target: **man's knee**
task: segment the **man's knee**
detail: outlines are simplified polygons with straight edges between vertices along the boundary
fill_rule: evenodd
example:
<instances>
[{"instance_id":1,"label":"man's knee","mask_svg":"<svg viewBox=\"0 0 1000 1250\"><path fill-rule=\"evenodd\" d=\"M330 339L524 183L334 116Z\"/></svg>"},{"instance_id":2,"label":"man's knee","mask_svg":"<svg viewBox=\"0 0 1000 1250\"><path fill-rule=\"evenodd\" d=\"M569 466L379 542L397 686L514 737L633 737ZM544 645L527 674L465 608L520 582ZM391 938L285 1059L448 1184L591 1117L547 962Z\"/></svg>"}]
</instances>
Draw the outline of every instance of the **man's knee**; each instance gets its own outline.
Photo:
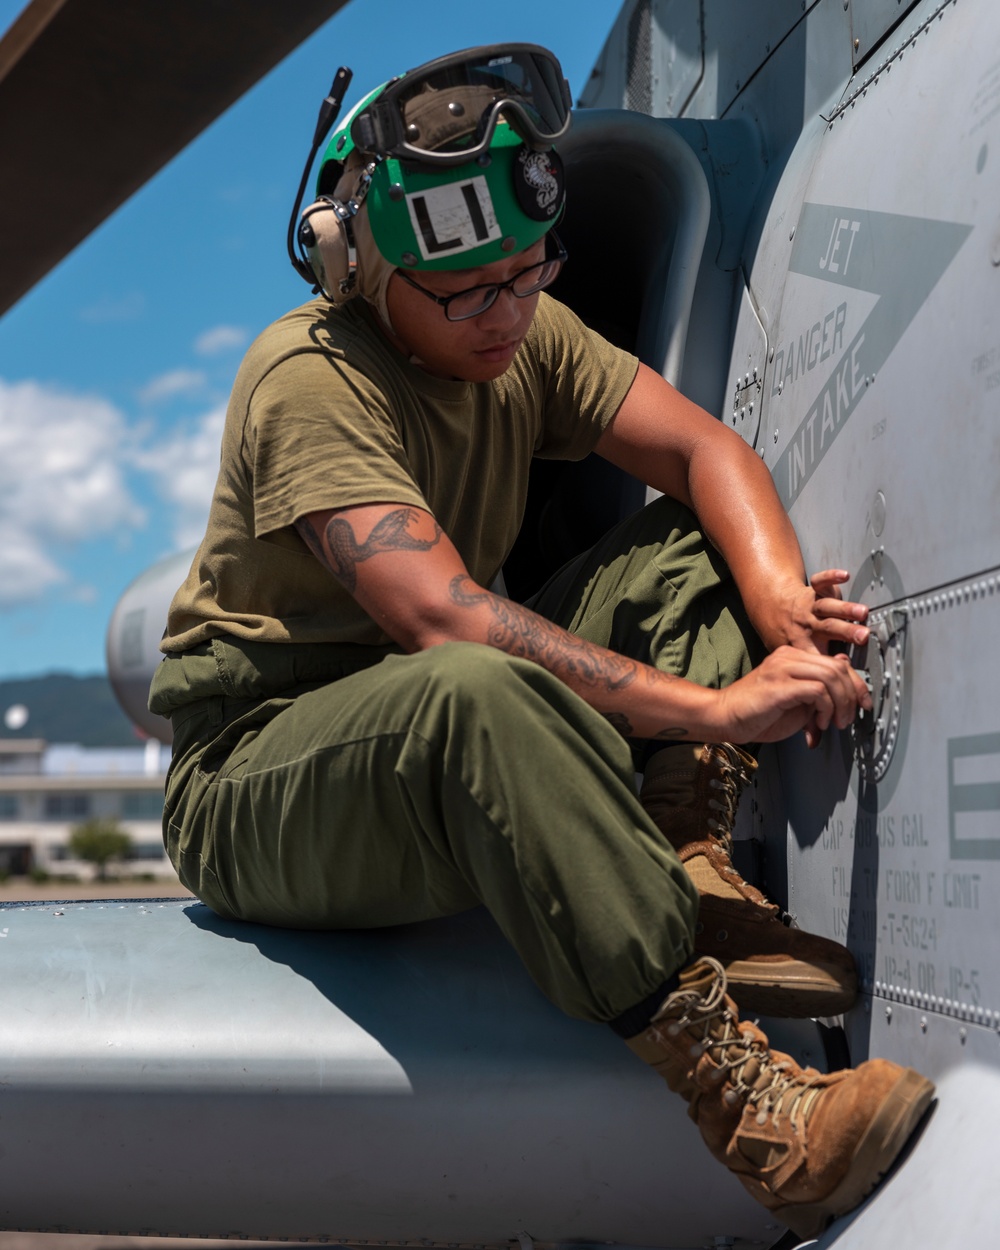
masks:
<instances>
[{"instance_id":1,"label":"man's knee","mask_svg":"<svg viewBox=\"0 0 1000 1250\"><path fill-rule=\"evenodd\" d=\"M516 690L524 684L525 677L533 678L537 672L544 672L544 677L556 681L552 676L532 663L512 656L494 647L474 642L452 641L435 646L405 659L425 684L458 697L471 696L478 703L483 703L507 690Z\"/></svg>"},{"instance_id":2,"label":"man's knee","mask_svg":"<svg viewBox=\"0 0 1000 1250\"><path fill-rule=\"evenodd\" d=\"M561 680L534 662L514 656L484 644L465 642L447 642L405 659L406 664L415 661L412 674L420 674L417 683L422 708L432 707L439 713L444 710L467 719L467 724L492 724L498 728L507 723L517 723L527 730L529 721L543 722L554 711L562 717L566 717L571 704L575 712L580 701Z\"/></svg>"}]
</instances>

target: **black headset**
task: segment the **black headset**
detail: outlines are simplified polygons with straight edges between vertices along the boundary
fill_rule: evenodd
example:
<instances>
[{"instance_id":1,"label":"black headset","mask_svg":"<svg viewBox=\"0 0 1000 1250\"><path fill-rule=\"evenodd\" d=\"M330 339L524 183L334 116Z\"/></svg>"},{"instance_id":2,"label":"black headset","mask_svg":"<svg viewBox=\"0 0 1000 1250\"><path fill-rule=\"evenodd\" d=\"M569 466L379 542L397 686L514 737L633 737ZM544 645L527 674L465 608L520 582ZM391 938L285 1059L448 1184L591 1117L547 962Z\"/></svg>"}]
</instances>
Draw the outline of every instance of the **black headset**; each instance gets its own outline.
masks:
<instances>
[{"instance_id":1,"label":"black headset","mask_svg":"<svg viewBox=\"0 0 1000 1250\"><path fill-rule=\"evenodd\" d=\"M357 259L352 220L366 197L374 164L366 168L353 195L346 202L323 194L305 210L299 223L299 212L308 178L316 155L336 120L353 76L350 68L340 67L320 108L316 129L288 224L286 246L292 266L317 294L321 293L337 303L353 295L357 279Z\"/></svg>"}]
</instances>

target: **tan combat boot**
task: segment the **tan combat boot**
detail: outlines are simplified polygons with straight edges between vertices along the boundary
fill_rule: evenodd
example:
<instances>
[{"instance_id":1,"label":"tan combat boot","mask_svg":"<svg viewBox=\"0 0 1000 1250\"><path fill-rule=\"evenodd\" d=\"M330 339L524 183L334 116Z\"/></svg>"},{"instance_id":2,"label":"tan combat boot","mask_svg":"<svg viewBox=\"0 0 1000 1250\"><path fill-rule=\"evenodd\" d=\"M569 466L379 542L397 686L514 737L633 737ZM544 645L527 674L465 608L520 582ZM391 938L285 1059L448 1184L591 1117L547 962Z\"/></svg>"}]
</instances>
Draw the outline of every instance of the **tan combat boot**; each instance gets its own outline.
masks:
<instances>
[{"instance_id":1,"label":"tan combat boot","mask_svg":"<svg viewBox=\"0 0 1000 1250\"><path fill-rule=\"evenodd\" d=\"M715 957L725 966L730 993L742 1010L784 1017L831 1016L850 1009L857 995L856 961L846 948L835 942L783 924L777 906L744 880L732 863L732 830L739 798L758 766L751 756L732 744L671 745L650 758L639 796L645 809L676 850L699 891L700 903L695 939L695 953Z\"/></svg>"},{"instance_id":2,"label":"tan combat boot","mask_svg":"<svg viewBox=\"0 0 1000 1250\"><path fill-rule=\"evenodd\" d=\"M736 1175L750 1194L802 1238L817 1236L833 1218L849 1212L869 1193L895 1160L929 1105L934 1093L933 1084L914 1071L877 1058L856 1068L825 1075L812 1068L803 1069L788 1056L770 1049L765 1035L754 1024L740 1022L735 1005L726 994L726 976L718 961L703 957L681 972L681 987L667 997L645 1032L626 1043L689 1102L689 1112L713 1155Z\"/></svg>"}]
</instances>

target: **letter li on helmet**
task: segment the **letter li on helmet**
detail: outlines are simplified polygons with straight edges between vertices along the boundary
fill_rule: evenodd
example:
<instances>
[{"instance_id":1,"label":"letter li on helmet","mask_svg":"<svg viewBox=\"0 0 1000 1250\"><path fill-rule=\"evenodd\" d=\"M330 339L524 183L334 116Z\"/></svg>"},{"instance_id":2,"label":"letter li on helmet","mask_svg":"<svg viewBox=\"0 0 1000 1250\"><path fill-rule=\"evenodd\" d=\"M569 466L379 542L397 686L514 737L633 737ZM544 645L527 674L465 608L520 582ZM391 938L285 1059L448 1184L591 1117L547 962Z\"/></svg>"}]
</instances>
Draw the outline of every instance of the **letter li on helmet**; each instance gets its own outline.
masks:
<instances>
[{"instance_id":1,"label":"letter li on helmet","mask_svg":"<svg viewBox=\"0 0 1000 1250\"><path fill-rule=\"evenodd\" d=\"M568 131L572 96L558 60L547 50L531 43L482 46L436 59L378 87L357 104L334 133L321 159L316 198L294 226L308 173L320 144L330 131L351 73L341 69L324 104L289 225L288 250L294 268L321 293L338 306L360 293L386 316L384 292L394 269L449 270L481 267L524 250L548 234L561 216L565 201L564 168L552 144Z\"/></svg>"}]
</instances>

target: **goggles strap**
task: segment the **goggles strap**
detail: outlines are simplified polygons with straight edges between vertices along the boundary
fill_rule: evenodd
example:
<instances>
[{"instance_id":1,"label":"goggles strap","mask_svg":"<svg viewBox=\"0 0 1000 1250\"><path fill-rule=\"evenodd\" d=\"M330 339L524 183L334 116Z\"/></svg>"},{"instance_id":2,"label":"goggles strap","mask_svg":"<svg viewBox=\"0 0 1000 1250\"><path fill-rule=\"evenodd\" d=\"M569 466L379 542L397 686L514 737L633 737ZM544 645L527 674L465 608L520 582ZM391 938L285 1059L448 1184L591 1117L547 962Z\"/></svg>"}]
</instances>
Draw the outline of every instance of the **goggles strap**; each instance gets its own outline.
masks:
<instances>
[{"instance_id":1,"label":"goggles strap","mask_svg":"<svg viewBox=\"0 0 1000 1250\"><path fill-rule=\"evenodd\" d=\"M353 194L348 203L352 208L352 216L358 212L368 195L376 168L384 158L376 155L361 171Z\"/></svg>"},{"instance_id":2,"label":"goggles strap","mask_svg":"<svg viewBox=\"0 0 1000 1250\"><path fill-rule=\"evenodd\" d=\"M335 210L343 225L347 250L347 274L339 283L340 293L347 296L355 287L357 280L357 252L352 219L360 210L370 190L373 175L381 159L377 157L366 165L360 173L354 192L345 204L335 203Z\"/></svg>"}]
</instances>

